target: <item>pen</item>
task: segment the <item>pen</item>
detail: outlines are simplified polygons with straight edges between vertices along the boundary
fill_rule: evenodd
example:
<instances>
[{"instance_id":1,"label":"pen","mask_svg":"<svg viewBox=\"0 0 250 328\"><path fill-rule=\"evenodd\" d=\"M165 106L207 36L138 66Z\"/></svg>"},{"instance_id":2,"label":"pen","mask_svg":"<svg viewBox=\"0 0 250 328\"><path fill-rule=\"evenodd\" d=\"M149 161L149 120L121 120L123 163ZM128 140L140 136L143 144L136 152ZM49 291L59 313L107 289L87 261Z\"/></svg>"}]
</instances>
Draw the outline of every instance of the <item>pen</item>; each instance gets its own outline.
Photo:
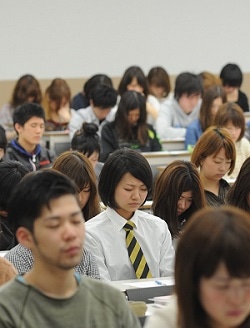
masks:
<instances>
[{"instance_id":1,"label":"pen","mask_svg":"<svg viewBox=\"0 0 250 328\"><path fill-rule=\"evenodd\" d=\"M155 281L156 285L161 286L166 286L166 284L160 281L157 280Z\"/></svg>"}]
</instances>

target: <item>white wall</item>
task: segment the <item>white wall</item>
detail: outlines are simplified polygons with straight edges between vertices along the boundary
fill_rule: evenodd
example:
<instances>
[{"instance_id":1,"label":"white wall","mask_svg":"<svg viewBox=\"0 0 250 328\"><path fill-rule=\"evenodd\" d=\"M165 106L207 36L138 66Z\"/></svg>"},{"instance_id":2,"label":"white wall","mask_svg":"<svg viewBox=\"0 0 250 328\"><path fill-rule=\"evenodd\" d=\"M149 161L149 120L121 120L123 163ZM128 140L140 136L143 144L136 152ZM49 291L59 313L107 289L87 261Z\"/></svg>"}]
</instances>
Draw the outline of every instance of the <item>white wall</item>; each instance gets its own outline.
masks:
<instances>
[{"instance_id":1,"label":"white wall","mask_svg":"<svg viewBox=\"0 0 250 328\"><path fill-rule=\"evenodd\" d=\"M57 76L68 78L87 77L98 72L104 72L112 76L120 76L128 66L135 64L140 66L147 72L153 65L163 65L170 74L177 74L182 71L187 70L197 73L203 70L208 70L217 73L226 62L237 62L244 72L250 72L250 0L188 0L45 0L0 0L0 80L17 79L21 74L32 73L38 78L53 78Z\"/></svg>"}]
</instances>

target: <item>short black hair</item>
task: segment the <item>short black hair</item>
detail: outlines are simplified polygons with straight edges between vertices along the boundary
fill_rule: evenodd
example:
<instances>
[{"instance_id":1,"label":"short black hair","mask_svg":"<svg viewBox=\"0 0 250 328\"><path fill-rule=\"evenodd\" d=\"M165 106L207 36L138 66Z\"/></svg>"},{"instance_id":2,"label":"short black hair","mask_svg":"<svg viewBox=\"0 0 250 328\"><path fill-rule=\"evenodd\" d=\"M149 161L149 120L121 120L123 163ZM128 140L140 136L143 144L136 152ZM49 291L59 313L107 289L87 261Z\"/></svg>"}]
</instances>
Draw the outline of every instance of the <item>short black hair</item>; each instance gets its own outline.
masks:
<instances>
[{"instance_id":1,"label":"short black hair","mask_svg":"<svg viewBox=\"0 0 250 328\"><path fill-rule=\"evenodd\" d=\"M187 72L183 72L177 76L175 83L174 96L177 101L179 100L179 99L183 94L187 94L188 96L192 94L202 94L203 88L202 84L202 80L200 76L192 73Z\"/></svg>"},{"instance_id":2,"label":"short black hair","mask_svg":"<svg viewBox=\"0 0 250 328\"><path fill-rule=\"evenodd\" d=\"M14 232L15 231L22 226L33 232L34 222L40 215L45 205L49 208L51 200L56 199L62 196L71 194L76 196L77 200L77 189L73 181L63 174L57 171L50 169L27 173L20 183L16 187L11 195L7 208L8 214L8 220Z\"/></svg>"},{"instance_id":3,"label":"short black hair","mask_svg":"<svg viewBox=\"0 0 250 328\"><path fill-rule=\"evenodd\" d=\"M2 191L0 194L0 209L4 211L8 210L7 209L8 200L9 200L11 194L21 180L29 171L23 164L17 161L5 161L0 163L0 184Z\"/></svg>"},{"instance_id":4,"label":"short black hair","mask_svg":"<svg viewBox=\"0 0 250 328\"><path fill-rule=\"evenodd\" d=\"M35 103L23 103L25 104L18 106L14 111L13 118L13 122L14 126L16 123L21 124L19 125L24 126L27 121L33 117L37 117L42 118L45 122L45 113L43 108L39 105Z\"/></svg>"},{"instance_id":5,"label":"short black hair","mask_svg":"<svg viewBox=\"0 0 250 328\"><path fill-rule=\"evenodd\" d=\"M115 201L115 190L118 184L123 177L126 173L130 173L134 177L142 182L148 188L148 195L152 188L152 184L153 180L151 167L148 162L143 155L136 151L128 148L123 148L115 151L110 155L104 165L100 174L98 188L101 199L105 206L108 206L115 210L118 206Z\"/></svg>"},{"instance_id":6,"label":"short black hair","mask_svg":"<svg viewBox=\"0 0 250 328\"><path fill-rule=\"evenodd\" d=\"M229 63L223 67L220 74L220 77L222 81L223 86L227 86L226 85L234 87L240 87L242 83L243 79L243 75L241 70L238 65L231 63Z\"/></svg>"},{"instance_id":7,"label":"short black hair","mask_svg":"<svg viewBox=\"0 0 250 328\"><path fill-rule=\"evenodd\" d=\"M90 95L90 100L92 100L94 106L104 109L110 108L115 106L117 101L117 92L114 88L109 86L109 85L104 84L100 84L95 87L95 88L91 90Z\"/></svg>"},{"instance_id":8,"label":"short black hair","mask_svg":"<svg viewBox=\"0 0 250 328\"><path fill-rule=\"evenodd\" d=\"M92 89L94 89L97 85L102 84L109 85L107 86L113 87L113 84L111 78L104 74L96 74L89 78L85 83L83 87L83 91L86 97L87 97L89 100Z\"/></svg>"},{"instance_id":9,"label":"short black hair","mask_svg":"<svg viewBox=\"0 0 250 328\"><path fill-rule=\"evenodd\" d=\"M4 153L6 151L7 143L7 139L5 130L0 124L0 148L4 149Z\"/></svg>"}]
</instances>

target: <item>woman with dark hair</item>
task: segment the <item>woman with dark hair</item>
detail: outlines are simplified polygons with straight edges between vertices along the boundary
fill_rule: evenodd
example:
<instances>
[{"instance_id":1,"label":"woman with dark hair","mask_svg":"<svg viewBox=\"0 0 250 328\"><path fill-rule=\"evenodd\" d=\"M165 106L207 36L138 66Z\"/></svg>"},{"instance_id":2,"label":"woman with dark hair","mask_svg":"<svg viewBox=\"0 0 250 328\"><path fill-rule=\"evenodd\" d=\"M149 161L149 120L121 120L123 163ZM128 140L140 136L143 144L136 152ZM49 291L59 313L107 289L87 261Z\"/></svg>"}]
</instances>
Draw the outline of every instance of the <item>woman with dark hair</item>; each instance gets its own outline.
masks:
<instances>
[{"instance_id":1,"label":"woman with dark hair","mask_svg":"<svg viewBox=\"0 0 250 328\"><path fill-rule=\"evenodd\" d=\"M193 213L199 209L203 208L206 204L204 192L201 182L198 170L193 163L177 160L169 164L158 177L155 184L154 189L152 209L153 214L163 219L167 224L174 241L179 237L183 227Z\"/></svg>"},{"instance_id":2,"label":"woman with dark hair","mask_svg":"<svg viewBox=\"0 0 250 328\"><path fill-rule=\"evenodd\" d=\"M152 187L152 174L150 166L145 157L135 150L127 149L119 149L109 156L103 167L101 172L98 187L100 197L107 209L85 224L86 230L85 247L96 257L102 280L117 280L166 276L171 276L174 254L174 250L172 244L171 236L166 223L161 219L151 214L138 210L145 201ZM138 256L132 257L134 246L136 246Z\"/></svg>"},{"instance_id":3,"label":"woman with dark hair","mask_svg":"<svg viewBox=\"0 0 250 328\"><path fill-rule=\"evenodd\" d=\"M226 194L230 187L227 181L223 177L227 172L230 176L234 169L236 158L236 152L234 143L227 130L219 127L211 126L202 135L195 146L191 156L191 162L195 164L200 171L200 175L203 187L205 191L205 195L208 206L220 206L224 204Z\"/></svg>"},{"instance_id":4,"label":"woman with dark hair","mask_svg":"<svg viewBox=\"0 0 250 328\"><path fill-rule=\"evenodd\" d=\"M72 150L76 150L82 153L86 156L87 156L91 163L95 171L95 173L97 177L98 178L103 165L103 163L99 162L99 158L101 150L100 145L100 139L98 133L97 135L98 130L98 126L96 125L97 124L84 122L81 129L76 131L71 141L71 146Z\"/></svg>"},{"instance_id":5,"label":"woman with dark hair","mask_svg":"<svg viewBox=\"0 0 250 328\"><path fill-rule=\"evenodd\" d=\"M127 148L131 148L141 152L158 151L162 149L160 142L153 127L146 122L146 99L142 94L135 91L126 91L121 97L115 117L114 122L109 122L103 127L101 135L101 144L102 148L101 161L105 161L109 155L111 153L117 149L126 147Z\"/></svg>"},{"instance_id":6,"label":"woman with dark hair","mask_svg":"<svg viewBox=\"0 0 250 328\"><path fill-rule=\"evenodd\" d=\"M226 95L222 87L217 85L218 86L213 86L203 91L201 108L200 109L199 118L192 121L187 127L185 138L185 149L193 148L200 137L205 130L209 127L213 125L214 118L219 108L226 100Z\"/></svg>"},{"instance_id":7,"label":"woman with dark hair","mask_svg":"<svg viewBox=\"0 0 250 328\"><path fill-rule=\"evenodd\" d=\"M68 151L63 153L57 158L53 164L52 168L66 175L74 181L78 189L79 194L79 200L82 210L85 221L87 221L96 215L100 212L99 200L97 192L96 180L92 165L86 156L79 152L75 151Z\"/></svg>"},{"instance_id":8,"label":"woman with dark hair","mask_svg":"<svg viewBox=\"0 0 250 328\"><path fill-rule=\"evenodd\" d=\"M0 202L0 250L9 250L17 244L15 237L15 233L10 225L8 221L8 214L7 209L8 201L13 190L25 175L29 172L20 162L14 161L5 161L0 163L0 187L1 185Z\"/></svg>"},{"instance_id":9,"label":"woman with dark hair","mask_svg":"<svg viewBox=\"0 0 250 328\"><path fill-rule=\"evenodd\" d=\"M157 98L160 103L161 103L166 100L167 96L168 97L171 90L170 78L167 72L163 67L157 66L156 67L152 67L149 72L147 78L149 86L150 93Z\"/></svg>"},{"instance_id":10,"label":"woman with dark hair","mask_svg":"<svg viewBox=\"0 0 250 328\"><path fill-rule=\"evenodd\" d=\"M17 81L13 90L12 96L10 102L4 105L0 111L0 123L4 128L6 132L6 136L8 140L14 139L16 137L16 133L14 129L13 122L13 118L14 109L19 106L27 102L31 102L41 104L42 98L42 94L40 86L38 81L33 75L27 74L20 77Z\"/></svg>"},{"instance_id":11,"label":"woman with dark hair","mask_svg":"<svg viewBox=\"0 0 250 328\"><path fill-rule=\"evenodd\" d=\"M250 213L250 157L248 157L243 163L240 170L238 175L234 183L228 192L226 196L226 200L227 204L240 208Z\"/></svg>"},{"instance_id":12,"label":"woman with dark hair","mask_svg":"<svg viewBox=\"0 0 250 328\"><path fill-rule=\"evenodd\" d=\"M144 94L146 99L147 122L153 125L155 121L158 116L158 113L160 105L158 101L154 95L149 94L149 88L147 78L141 68L137 66L132 66L127 68L122 77L120 83L118 87L118 92L121 97L126 91L135 91Z\"/></svg>"},{"instance_id":13,"label":"woman with dark hair","mask_svg":"<svg viewBox=\"0 0 250 328\"><path fill-rule=\"evenodd\" d=\"M217 209L213 208L208 208L200 210L194 215L188 223L179 241L176 252L175 269L175 291L176 297L173 297L169 304L150 317L144 328L226 328L230 327L239 328L250 328L250 263L248 256L250 249L250 219L249 214L237 208L228 206Z\"/></svg>"}]
</instances>

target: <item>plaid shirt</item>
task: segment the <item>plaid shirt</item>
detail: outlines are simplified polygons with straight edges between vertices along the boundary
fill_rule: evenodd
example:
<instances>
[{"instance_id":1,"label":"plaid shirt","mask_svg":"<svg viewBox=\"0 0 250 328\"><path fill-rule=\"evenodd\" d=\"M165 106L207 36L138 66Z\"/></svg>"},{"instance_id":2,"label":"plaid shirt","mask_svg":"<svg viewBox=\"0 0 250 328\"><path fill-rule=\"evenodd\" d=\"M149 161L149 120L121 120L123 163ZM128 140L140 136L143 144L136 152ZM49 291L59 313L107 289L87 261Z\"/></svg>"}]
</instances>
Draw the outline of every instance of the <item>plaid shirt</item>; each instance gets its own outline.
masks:
<instances>
[{"instance_id":1,"label":"plaid shirt","mask_svg":"<svg viewBox=\"0 0 250 328\"><path fill-rule=\"evenodd\" d=\"M23 274L30 271L32 268L34 260L33 259L32 251L19 244L11 249L4 257L11 262L17 270L19 274ZM83 275L88 276L95 279L100 279L99 270L95 258L88 250L84 249L83 250L81 261L75 268L75 271Z\"/></svg>"}]
</instances>

